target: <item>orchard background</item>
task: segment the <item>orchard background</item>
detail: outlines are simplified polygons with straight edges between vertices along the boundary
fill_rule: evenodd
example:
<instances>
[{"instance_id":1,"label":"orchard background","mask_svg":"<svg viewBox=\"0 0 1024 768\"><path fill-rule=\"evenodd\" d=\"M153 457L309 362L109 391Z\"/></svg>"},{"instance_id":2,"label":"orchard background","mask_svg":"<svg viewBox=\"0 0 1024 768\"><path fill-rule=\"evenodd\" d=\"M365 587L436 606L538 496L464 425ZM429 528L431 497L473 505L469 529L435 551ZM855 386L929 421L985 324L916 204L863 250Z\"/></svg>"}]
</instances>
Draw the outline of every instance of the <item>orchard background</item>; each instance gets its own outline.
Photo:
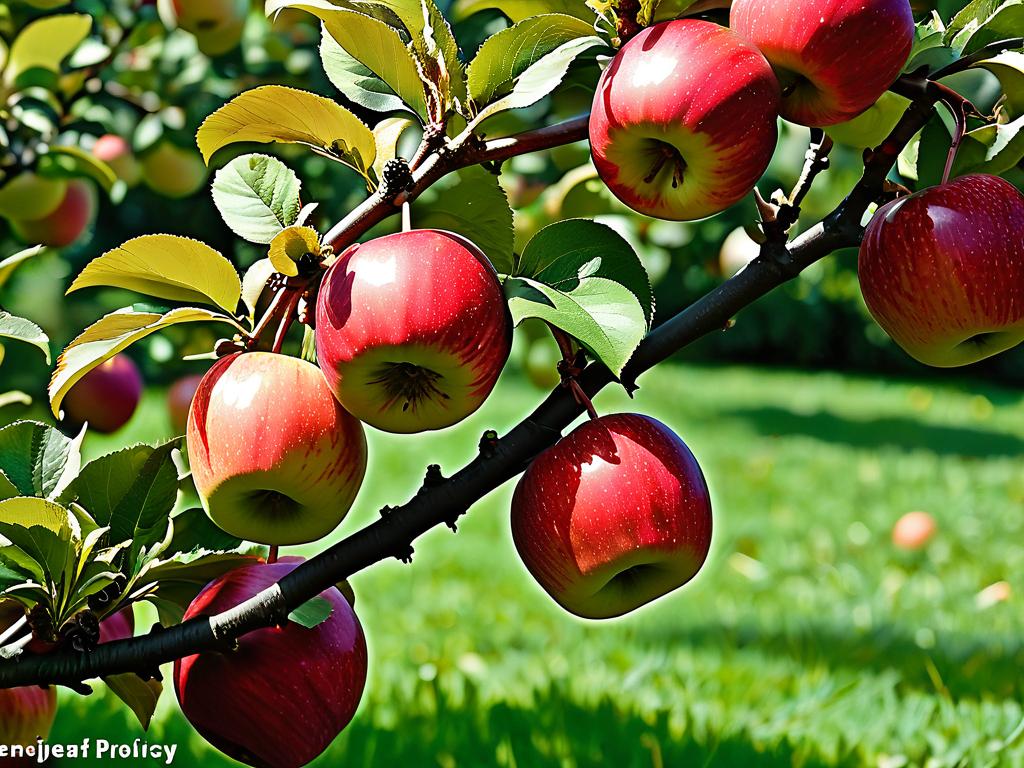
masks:
<instances>
[{"instance_id":1,"label":"orchard background","mask_svg":"<svg viewBox=\"0 0 1024 768\"><path fill-rule=\"evenodd\" d=\"M1020 347L957 370L925 368L893 343L865 308L857 275L857 249L846 247L809 267L642 377L633 399L613 384L593 399L599 413L638 412L657 417L680 435L697 457L711 488L715 530L710 557L693 583L623 618L603 623L576 620L548 598L517 557L508 523L513 484L508 482L459 520L457 537L442 527L417 540L411 565L392 558L349 579L369 648L369 676L356 717L315 764L332 765L916 766L1024 766L1021 581L1024 482L1021 478L1024 360ZM290 8L270 20L264 11L302 3L212 3L233 20L212 32L190 26L170 3L17 1L0 7L0 145L5 181L30 168L53 183L82 185L84 225L64 243L38 250L16 215L0 218L0 308L46 332L3 326L0 426L28 419L55 425L47 389L58 352L104 314L126 307L160 314L174 304L103 284L64 294L89 262L134 238L162 233L200 240L228 258L241 275L268 255L237 195L248 152L279 159L300 179L304 222L324 235L379 187L388 153L411 160L421 137L418 118L342 51L313 14ZM441 180L411 204L411 224L464 233L488 254L521 252L542 227L569 219L588 218L615 231L638 256L653 288L656 324L699 300L757 255L758 221L769 210L750 195L712 218L684 223L647 218L617 201L595 173L587 140L579 140L504 159L499 177L478 166ZM402 436L367 428L368 471L350 514L326 539L284 550L311 558L417 494L430 463L449 475L472 459L486 430L508 433L559 384L559 346L534 318L516 329L509 363L482 408L449 430ZM530 104L487 120L486 138L517 135L585 115L618 29L598 19L637 18L635 7L550 0L438 1L467 62L487 38L522 20L553 11L595 25L595 43L581 43L562 70ZM377 162L366 164L351 147L288 143L208 144L208 170L195 139L205 119L239 95L272 84L332 98L376 133ZM165 445L183 430L168 405L170 387L211 367L210 351L233 328L189 322L144 337L127 350L145 381L141 401L126 425L106 436L90 430L80 445L84 463L134 444ZM995 65L968 67L943 80L990 120L971 117L953 175L990 171L1022 189L1024 57L1018 38ZM154 701L129 687L132 708L95 680L90 697L62 688L51 744L94 738L179 743L179 765L233 765L193 730L166 689L145 732ZM936 71L985 46L1024 34L1019 3L915 3L916 40L904 72ZM865 147L879 145L909 102L905 99L869 144L846 143L840 132L801 200L791 237L808 230L840 204L865 172ZM901 153L889 179L914 191L940 183L955 123L941 106ZM764 197L800 186L809 145L821 139L807 128L780 120L778 145L757 188ZM728 4L663 0L651 15L658 21L688 14L727 25ZM104 165L98 138L125 138L128 153ZM142 601L134 609L138 635L164 616ZM174 515L200 506L187 479L175 499ZM357 237L362 242L401 229L397 214ZM297 322L282 342L289 355L309 347ZM914 510L928 512L924 532L894 525ZM17 39L47 20L58 25L19 49ZM271 298L249 294L258 316Z\"/></svg>"}]
</instances>

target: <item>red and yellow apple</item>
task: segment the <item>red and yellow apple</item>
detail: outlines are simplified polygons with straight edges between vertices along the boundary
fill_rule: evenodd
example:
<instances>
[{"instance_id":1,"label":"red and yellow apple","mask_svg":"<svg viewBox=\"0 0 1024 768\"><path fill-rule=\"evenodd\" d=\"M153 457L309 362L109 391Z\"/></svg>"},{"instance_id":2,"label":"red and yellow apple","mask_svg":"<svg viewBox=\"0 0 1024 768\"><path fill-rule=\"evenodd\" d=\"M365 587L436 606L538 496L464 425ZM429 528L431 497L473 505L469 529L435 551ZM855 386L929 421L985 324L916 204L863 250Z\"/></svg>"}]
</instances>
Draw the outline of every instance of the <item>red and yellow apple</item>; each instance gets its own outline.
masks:
<instances>
[{"instance_id":1,"label":"red and yellow apple","mask_svg":"<svg viewBox=\"0 0 1024 768\"><path fill-rule=\"evenodd\" d=\"M942 367L964 366L1014 347L1024 339L1024 196L1012 184L996 176L980 174L963 176L943 185L931 187L881 206L869 223L860 249L858 271L863 298L876 321L908 354L926 365Z\"/></svg>"},{"instance_id":2,"label":"red and yellow apple","mask_svg":"<svg viewBox=\"0 0 1024 768\"><path fill-rule=\"evenodd\" d=\"M181 147L168 140L164 140L141 155L142 176L146 185L156 193L169 198L183 198L191 196L202 188L207 178L207 167L198 151Z\"/></svg>"},{"instance_id":3,"label":"red and yellow apple","mask_svg":"<svg viewBox=\"0 0 1024 768\"><path fill-rule=\"evenodd\" d=\"M35 746L38 739L46 739L49 735L57 712L57 696L55 686L48 689L33 686L8 689L0 689L0 745L13 746ZM38 760L30 757L6 759L2 761L5 766L21 766L38 765Z\"/></svg>"},{"instance_id":4,"label":"red and yellow apple","mask_svg":"<svg viewBox=\"0 0 1024 768\"><path fill-rule=\"evenodd\" d=\"M31 171L25 171L4 183L0 188L0 216L8 219L25 220L36 220L44 218L55 211L65 198L68 184L67 179L42 177Z\"/></svg>"},{"instance_id":5,"label":"red and yellow apple","mask_svg":"<svg viewBox=\"0 0 1024 768\"><path fill-rule=\"evenodd\" d=\"M300 768L319 756L350 722L357 709L367 677L367 645L356 614L338 590L332 587L321 594L333 610L324 622L311 629L289 621L283 626L258 630L240 637L237 649L229 653L210 652L177 660L174 669L175 692L184 715L202 736L230 757L249 765L270 768ZM280 580L300 564L298 558L284 558L274 564L257 564L236 570L208 585L191 604L184 619L212 615L232 608Z\"/></svg>"},{"instance_id":6,"label":"red and yellow apple","mask_svg":"<svg viewBox=\"0 0 1024 768\"><path fill-rule=\"evenodd\" d=\"M914 36L914 23L909 0L733 0L730 13L730 27L762 51L774 69L782 88L781 116L795 123L811 126L825 126L847 121L873 105L896 79L909 56Z\"/></svg>"},{"instance_id":7,"label":"red and yellow apple","mask_svg":"<svg viewBox=\"0 0 1024 768\"><path fill-rule=\"evenodd\" d=\"M72 179L66 183L65 193L55 209L41 218L33 219L12 218L10 221L12 229L19 238L28 244L40 244L55 247L64 247L70 245L79 239L93 222L97 209L96 193L91 183L83 179Z\"/></svg>"},{"instance_id":8,"label":"red and yellow apple","mask_svg":"<svg viewBox=\"0 0 1024 768\"><path fill-rule=\"evenodd\" d=\"M123 137L113 134L106 134L99 137L91 149L94 156L108 165L118 178L130 187L135 185L140 181L142 172L131 146Z\"/></svg>"},{"instance_id":9,"label":"red and yellow apple","mask_svg":"<svg viewBox=\"0 0 1024 768\"><path fill-rule=\"evenodd\" d=\"M478 247L456 234L435 230L416 230L383 237L348 248L329 269L320 288L317 310L316 341L318 362L330 387L345 408L362 421L388 432L408 433L447 427L472 414L490 394L511 351L511 321L495 270Z\"/></svg>"},{"instance_id":10,"label":"red and yellow apple","mask_svg":"<svg viewBox=\"0 0 1024 768\"><path fill-rule=\"evenodd\" d=\"M135 363L126 355L118 354L89 371L69 390L62 403L63 421L70 428L77 431L87 422L91 431L106 434L115 432L126 424L136 411L143 389L143 379Z\"/></svg>"},{"instance_id":11,"label":"red and yellow apple","mask_svg":"<svg viewBox=\"0 0 1024 768\"><path fill-rule=\"evenodd\" d=\"M168 390L168 412L172 428L176 434L184 434L187 428L189 409L202 380L202 375L195 374L183 377L175 382Z\"/></svg>"},{"instance_id":12,"label":"red and yellow apple","mask_svg":"<svg viewBox=\"0 0 1024 768\"><path fill-rule=\"evenodd\" d=\"M696 220L722 211L749 194L771 159L777 140L779 84L763 54L728 29L709 22L689 19L662 23L644 30L623 46L602 75L594 97L589 126L592 157L601 179L622 202L642 214L670 220Z\"/></svg>"},{"instance_id":13,"label":"red and yellow apple","mask_svg":"<svg viewBox=\"0 0 1024 768\"><path fill-rule=\"evenodd\" d=\"M585 422L541 455L530 466L516 487L511 508L512 537L522 560L539 584L566 610L584 618L608 618L625 614L691 581L706 560L711 542L712 520L710 496L702 471L690 450L667 426L652 418L634 414L616 414Z\"/></svg>"},{"instance_id":14,"label":"red and yellow apple","mask_svg":"<svg viewBox=\"0 0 1024 768\"><path fill-rule=\"evenodd\" d=\"M366 466L366 442L361 424L338 404L316 366L296 358L264 352L239 353L220 359L205 375L192 402L187 425L187 446L194 482L204 508L218 526L235 537L270 545L293 545L317 540L332 531L346 515L362 482Z\"/></svg>"}]
</instances>

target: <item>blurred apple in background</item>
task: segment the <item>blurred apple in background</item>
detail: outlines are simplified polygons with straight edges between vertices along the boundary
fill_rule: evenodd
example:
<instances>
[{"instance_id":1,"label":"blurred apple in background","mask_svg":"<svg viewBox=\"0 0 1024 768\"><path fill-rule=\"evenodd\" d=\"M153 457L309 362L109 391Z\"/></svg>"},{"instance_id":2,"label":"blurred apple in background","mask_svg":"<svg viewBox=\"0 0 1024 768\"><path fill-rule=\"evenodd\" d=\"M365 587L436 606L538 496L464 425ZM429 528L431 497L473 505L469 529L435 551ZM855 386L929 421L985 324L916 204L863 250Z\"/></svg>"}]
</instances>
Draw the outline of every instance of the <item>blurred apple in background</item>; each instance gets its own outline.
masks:
<instances>
[{"instance_id":1,"label":"blurred apple in background","mask_svg":"<svg viewBox=\"0 0 1024 768\"><path fill-rule=\"evenodd\" d=\"M11 219L11 227L18 237L28 244L40 244L55 247L64 247L70 245L79 239L93 223L97 210L97 201L96 192L91 182L81 179L73 179L68 182L63 199L51 213L39 219Z\"/></svg>"},{"instance_id":2,"label":"blurred apple in background","mask_svg":"<svg viewBox=\"0 0 1024 768\"><path fill-rule=\"evenodd\" d=\"M61 179L42 177L31 171L25 171L5 183L0 189L0 215L7 219L30 220L42 219L53 213L66 197L68 183L67 179Z\"/></svg>"},{"instance_id":3,"label":"blurred apple in background","mask_svg":"<svg viewBox=\"0 0 1024 768\"><path fill-rule=\"evenodd\" d=\"M179 379L168 389L168 408L171 425L176 434L184 434L187 428L188 416L191 404L203 378L202 374L194 374Z\"/></svg>"},{"instance_id":4,"label":"blurred apple in background","mask_svg":"<svg viewBox=\"0 0 1024 768\"><path fill-rule=\"evenodd\" d=\"M98 138L92 149L93 155L110 166L119 179L130 187L136 185L141 179L142 172L131 146L124 138L113 134L107 134Z\"/></svg>"},{"instance_id":5,"label":"blurred apple in background","mask_svg":"<svg viewBox=\"0 0 1024 768\"><path fill-rule=\"evenodd\" d=\"M721 273L724 277L731 277L740 271L760 254L760 245L751 239L743 227L738 227L728 234L721 247L719 257L719 265Z\"/></svg>"},{"instance_id":6,"label":"blurred apple in background","mask_svg":"<svg viewBox=\"0 0 1024 768\"><path fill-rule=\"evenodd\" d=\"M897 548L908 551L920 550L928 544L937 531L937 525L933 517L925 511L915 511L903 515L895 524L892 531L892 542Z\"/></svg>"},{"instance_id":7,"label":"blurred apple in background","mask_svg":"<svg viewBox=\"0 0 1024 768\"><path fill-rule=\"evenodd\" d=\"M135 363L126 355L118 354L90 371L69 390L62 403L63 421L69 428L76 431L87 422L90 430L104 434L115 432L130 420L140 401L143 388L143 379Z\"/></svg>"},{"instance_id":8,"label":"blurred apple in background","mask_svg":"<svg viewBox=\"0 0 1024 768\"><path fill-rule=\"evenodd\" d=\"M141 155L142 176L146 185L156 193L171 198L184 198L193 195L202 188L207 178L207 168L197 149L180 147L169 140L165 139Z\"/></svg>"}]
</instances>

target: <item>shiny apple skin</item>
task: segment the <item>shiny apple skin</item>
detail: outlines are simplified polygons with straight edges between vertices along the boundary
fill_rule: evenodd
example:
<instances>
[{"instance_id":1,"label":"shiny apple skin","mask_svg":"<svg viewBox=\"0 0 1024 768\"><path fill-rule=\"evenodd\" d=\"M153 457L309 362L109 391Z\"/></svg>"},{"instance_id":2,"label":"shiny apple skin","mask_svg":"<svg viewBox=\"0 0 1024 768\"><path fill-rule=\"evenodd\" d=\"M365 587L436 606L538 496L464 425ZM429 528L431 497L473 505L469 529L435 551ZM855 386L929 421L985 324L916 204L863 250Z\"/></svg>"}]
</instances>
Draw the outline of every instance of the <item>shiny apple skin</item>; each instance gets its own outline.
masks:
<instances>
[{"instance_id":1,"label":"shiny apple skin","mask_svg":"<svg viewBox=\"0 0 1024 768\"><path fill-rule=\"evenodd\" d=\"M366 640L356 614L338 590L332 587L320 595L330 603L333 611L329 618L311 630L291 621L282 627L260 629L239 638L237 650L229 653L212 652L180 658L174 665L175 691L184 715L202 736L228 756L257 768L300 768L319 756L354 717L366 682L368 658ZM238 569L211 583L198 595L185 614L185 620L228 610L280 580L300 564L300 558L284 558L273 564L262 563Z\"/></svg>"},{"instance_id":2,"label":"shiny apple skin","mask_svg":"<svg viewBox=\"0 0 1024 768\"><path fill-rule=\"evenodd\" d=\"M87 422L90 430L103 434L113 433L123 427L133 416L141 399L143 388L143 379L136 364L127 355L119 354L95 367L73 385L62 402L65 424L76 431Z\"/></svg>"},{"instance_id":3,"label":"shiny apple skin","mask_svg":"<svg viewBox=\"0 0 1024 768\"><path fill-rule=\"evenodd\" d=\"M929 188L881 206L869 223L860 249L858 271L863 298L876 321L909 355L930 366L949 367L966 365L1007 350L1024 340L1024 196L1010 183L996 176L977 174L957 178L947 184Z\"/></svg>"},{"instance_id":4,"label":"shiny apple skin","mask_svg":"<svg viewBox=\"0 0 1024 768\"><path fill-rule=\"evenodd\" d=\"M264 352L234 353L218 361L204 377L190 408L187 432L188 454L196 488L211 519L226 532L247 540L272 545L289 545L314 541L333 531L346 515L360 487L366 468L366 442L361 424L337 403L316 366L296 358Z\"/></svg>"},{"instance_id":5,"label":"shiny apple skin","mask_svg":"<svg viewBox=\"0 0 1024 768\"><path fill-rule=\"evenodd\" d=\"M914 23L909 0L734 0L730 13L730 27L759 48L774 68L782 87L781 116L795 123L810 126L826 126L850 120L876 102L899 75L910 54L914 35Z\"/></svg>"},{"instance_id":6,"label":"shiny apple skin","mask_svg":"<svg viewBox=\"0 0 1024 768\"><path fill-rule=\"evenodd\" d=\"M453 425L477 410L491 392L511 352L511 322L503 292L493 268L476 245L455 234L437 230L414 230L383 237L349 247L329 269L320 289L317 307L316 341L318 362L330 387L344 407L362 421L386 432L408 433L440 429ZM381 381L382 372L395 364L415 366L436 376L430 395L417 399L394 393Z\"/></svg>"},{"instance_id":7,"label":"shiny apple skin","mask_svg":"<svg viewBox=\"0 0 1024 768\"><path fill-rule=\"evenodd\" d=\"M588 128L593 160L601 178L620 201L642 214L670 220L695 220L719 213L748 195L767 167L777 142L777 121L780 90L776 77L762 54L730 30L710 22L679 19L646 28L624 46L603 73L596 90ZM666 145L675 148L686 164L681 183L674 187L673 163L668 162L647 182Z\"/></svg>"},{"instance_id":8,"label":"shiny apple skin","mask_svg":"<svg viewBox=\"0 0 1024 768\"><path fill-rule=\"evenodd\" d=\"M650 417L633 414L616 414L585 422L534 461L518 483L512 502L511 519L514 544L529 571L543 588L568 611L584 618L608 618L625 614L687 583L700 570L708 555L712 532L711 498L701 468L687 446L665 425Z\"/></svg>"}]
</instances>

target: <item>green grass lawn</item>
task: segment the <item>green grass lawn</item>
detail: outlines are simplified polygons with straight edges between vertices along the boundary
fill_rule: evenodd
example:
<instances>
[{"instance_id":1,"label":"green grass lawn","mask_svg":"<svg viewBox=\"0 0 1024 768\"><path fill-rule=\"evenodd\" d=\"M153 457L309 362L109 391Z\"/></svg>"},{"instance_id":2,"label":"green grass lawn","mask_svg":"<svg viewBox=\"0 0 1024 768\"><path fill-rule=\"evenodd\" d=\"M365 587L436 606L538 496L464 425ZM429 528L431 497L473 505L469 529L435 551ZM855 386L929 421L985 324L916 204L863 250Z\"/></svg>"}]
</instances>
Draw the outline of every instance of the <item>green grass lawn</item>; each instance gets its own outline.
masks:
<instances>
[{"instance_id":1,"label":"green grass lawn","mask_svg":"<svg viewBox=\"0 0 1024 768\"><path fill-rule=\"evenodd\" d=\"M370 679L358 717L316 766L687 766L1024 766L1024 640L1024 578L1024 403L1019 393L960 382L887 382L865 378L733 368L666 367L645 376L635 402L611 390L596 401L603 411L637 409L663 419L689 443L708 476L716 506L713 556L694 583L631 616L605 623L584 623L561 612L524 572L511 542L507 515L511 484L473 509L454 536L444 527L419 541L411 567L391 560L352 580L371 651ZM447 473L466 463L484 428L506 429L536 404L541 395L510 373L481 412L455 429L419 438L370 434L371 468L354 511L335 536L345 535L373 518L379 506L404 502L415 490L427 463L439 462ZM88 735L123 742L142 735L120 703L101 693L85 699L66 694L53 741L69 741ZM231 765L191 734L167 692L149 739L181 743L177 765ZM939 534L925 552L910 555L894 550L888 537L894 520L911 509L929 510L939 521ZM167 434L161 399L154 397L129 429L142 440ZM1005 603L980 608L975 595L987 585L1005 578L1015 594ZM107 451L115 443L90 437L89 452Z\"/></svg>"}]
</instances>

